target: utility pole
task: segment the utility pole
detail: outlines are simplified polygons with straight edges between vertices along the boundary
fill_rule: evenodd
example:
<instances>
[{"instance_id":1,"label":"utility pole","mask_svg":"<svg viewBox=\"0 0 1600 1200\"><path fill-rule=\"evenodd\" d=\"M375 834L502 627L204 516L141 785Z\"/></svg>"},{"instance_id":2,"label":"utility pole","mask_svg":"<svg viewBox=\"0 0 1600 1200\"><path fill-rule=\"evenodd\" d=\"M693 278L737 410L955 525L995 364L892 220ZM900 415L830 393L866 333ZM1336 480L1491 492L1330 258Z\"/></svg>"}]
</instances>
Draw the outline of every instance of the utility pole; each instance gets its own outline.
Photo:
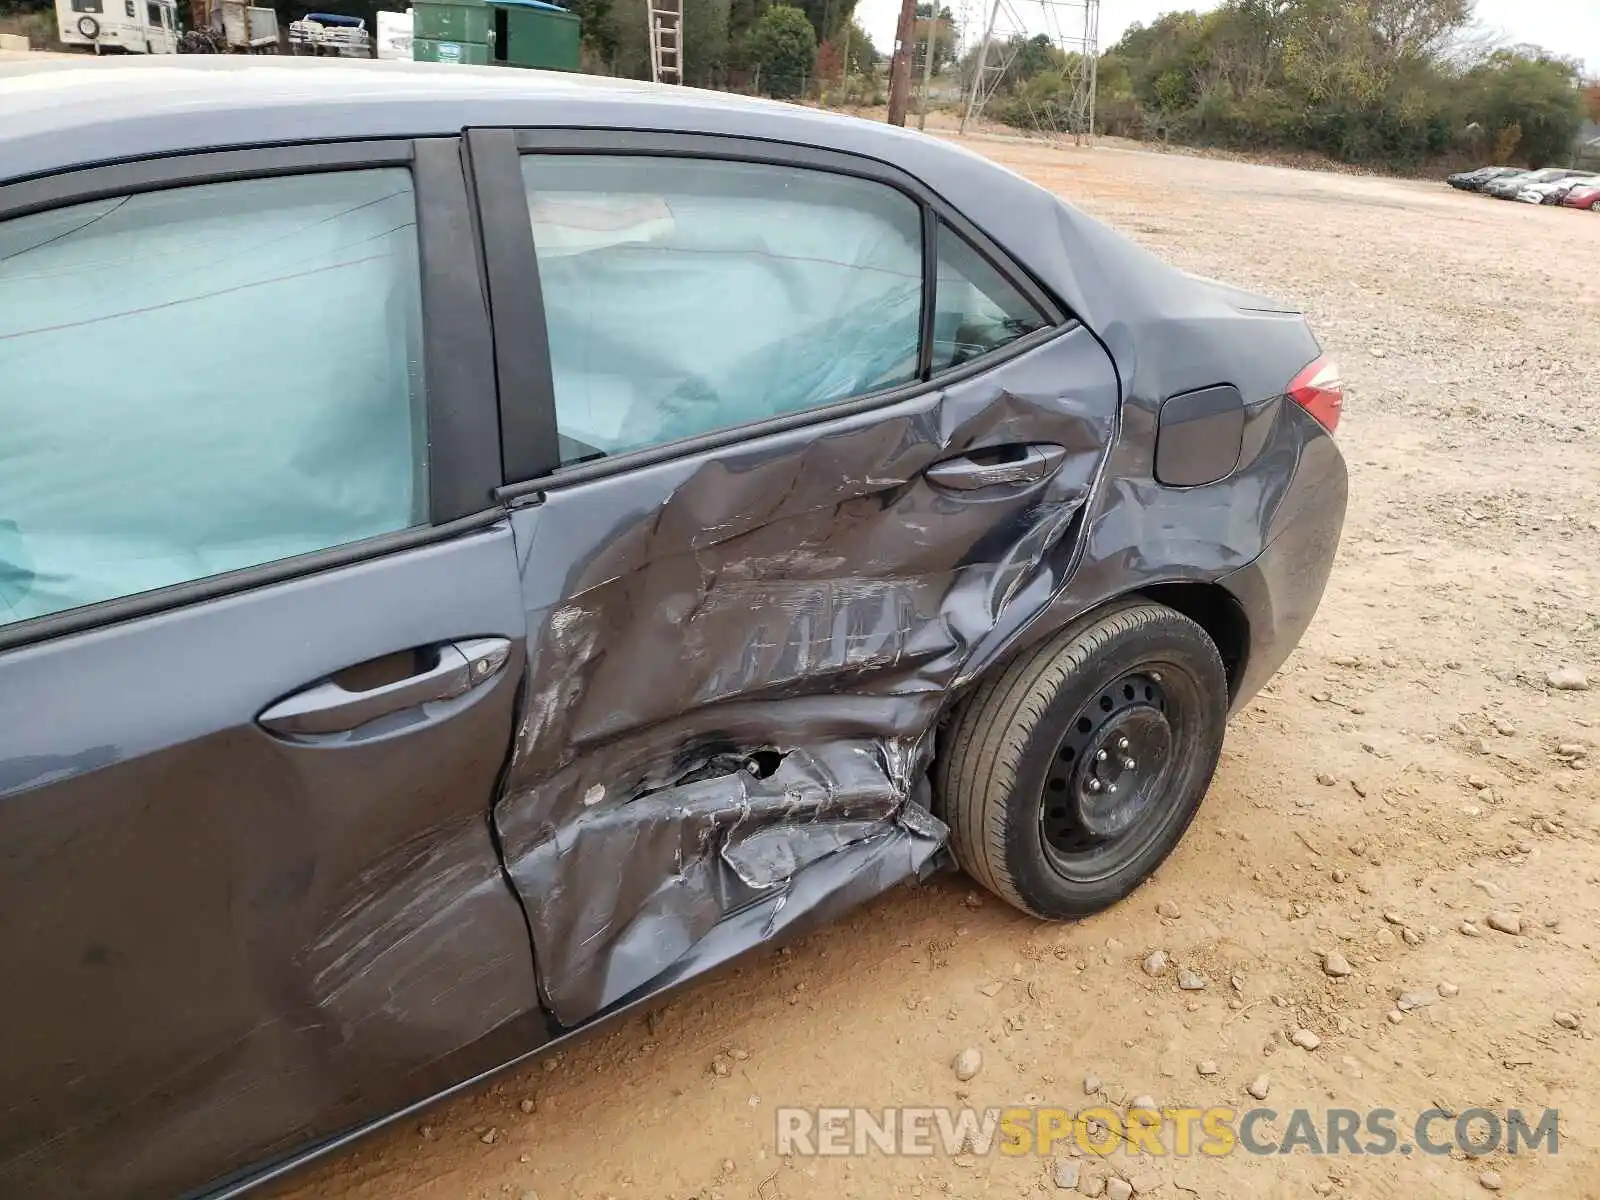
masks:
<instances>
[{"instance_id":1,"label":"utility pole","mask_svg":"<svg viewBox=\"0 0 1600 1200\"><path fill-rule=\"evenodd\" d=\"M895 46L891 63L888 123L904 127L906 121L910 84L911 53L914 42L915 0L902 0L897 26Z\"/></svg>"},{"instance_id":2,"label":"utility pole","mask_svg":"<svg viewBox=\"0 0 1600 1200\"><path fill-rule=\"evenodd\" d=\"M844 102L848 105L849 97L850 53L854 22L852 17L847 23L844 32L842 63L842 85Z\"/></svg>"},{"instance_id":3,"label":"utility pole","mask_svg":"<svg viewBox=\"0 0 1600 1200\"><path fill-rule=\"evenodd\" d=\"M931 76L936 40L938 0L931 5L934 15L928 19L928 28L924 43L924 59L919 110L919 131L925 131L929 92L931 84Z\"/></svg>"},{"instance_id":4,"label":"utility pole","mask_svg":"<svg viewBox=\"0 0 1600 1200\"><path fill-rule=\"evenodd\" d=\"M974 111L983 81L987 53L998 14L1000 0L994 0L981 42L973 76L972 87L959 129L959 134L964 136Z\"/></svg>"}]
</instances>

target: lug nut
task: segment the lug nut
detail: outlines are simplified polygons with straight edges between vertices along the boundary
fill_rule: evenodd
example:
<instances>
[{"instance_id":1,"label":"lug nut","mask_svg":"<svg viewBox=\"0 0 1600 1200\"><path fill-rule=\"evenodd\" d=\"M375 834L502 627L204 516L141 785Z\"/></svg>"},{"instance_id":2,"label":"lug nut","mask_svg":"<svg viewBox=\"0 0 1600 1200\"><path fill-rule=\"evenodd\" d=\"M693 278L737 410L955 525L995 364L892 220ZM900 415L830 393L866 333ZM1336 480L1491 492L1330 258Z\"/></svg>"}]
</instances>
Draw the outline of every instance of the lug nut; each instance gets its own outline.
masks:
<instances>
[{"instance_id":1,"label":"lug nut","mask_svg":"<svg viewBox=\"0 0 1600 1200\"><path fill-rule=\"evenodd\" d=\"M1103 748L1098 751L1097 752L1095 757L1097 762L1103 762L1108 760L1108 752Z\"/></svg>"},{"instance_id":2,"label":"lug nut","mask_svg":"<svg viewBox=\"0 0 1600 1200\"><path fill-rule=\"evenodd\" d=\"M1125 757L1122 761L1123 769L1130 771L1136 769L1136 761L1130 757Z\"/></svg>"},{"instance_id":3,"label":"lug nut","mask_svg":"<svg viewBox=\"0 0 1600 1200\"><path fill-rule=\"evenodd\" d=\"M1130 744L1128 738L1124 737L1118 738L1117 749L1123 751L1127 751Z\"/></svg>"},{"instance_id":4,"label":"lug nut","mask_svg":"<svg viewBox=\"0 0 1600 1200\"><path fill-rule=\"evenodd\" d=\"M1102 787L1101 780L1092 777L1087 784L1088 790L1092 793L1098 793Z\"/></svg>"}]
</instances>

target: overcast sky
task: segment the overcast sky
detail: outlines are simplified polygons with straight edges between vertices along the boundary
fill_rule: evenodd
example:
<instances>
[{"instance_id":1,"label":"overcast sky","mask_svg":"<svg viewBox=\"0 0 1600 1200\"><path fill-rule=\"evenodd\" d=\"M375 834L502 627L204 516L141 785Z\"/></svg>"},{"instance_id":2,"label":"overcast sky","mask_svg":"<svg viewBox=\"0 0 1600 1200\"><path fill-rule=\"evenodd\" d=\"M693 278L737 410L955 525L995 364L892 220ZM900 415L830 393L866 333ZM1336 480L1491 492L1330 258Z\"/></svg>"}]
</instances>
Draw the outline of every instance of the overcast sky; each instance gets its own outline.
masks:
<instances>
[{"instance_id":1,"label":"overcast sky","mask_svg":"<svg viewBox=\"0 0 1600 1200\"><path fill-rule=\"evenodd\" d=\"M1554 52L1586 60L1590 73L1600 73L1600 0L1477 0L1480 25L1512 42L1531 42ZM1100 35L1102 50L1115 43L1133 21L1149 22L1165 11L1214 7L1215 0L1196 0L1190 4L1171 0L1102 0ZM891 50L900 0L858 0L857 16L880 50ZM981 37L982 12L986 16L990 0L944 0L970 28L970 39ZM1025 0L1011 0L1012 7L1027 24L1029 32L1045 31L1042 5ZM1056 10L1065 15L1070 9Z\"/></svg>"}]
</instances>

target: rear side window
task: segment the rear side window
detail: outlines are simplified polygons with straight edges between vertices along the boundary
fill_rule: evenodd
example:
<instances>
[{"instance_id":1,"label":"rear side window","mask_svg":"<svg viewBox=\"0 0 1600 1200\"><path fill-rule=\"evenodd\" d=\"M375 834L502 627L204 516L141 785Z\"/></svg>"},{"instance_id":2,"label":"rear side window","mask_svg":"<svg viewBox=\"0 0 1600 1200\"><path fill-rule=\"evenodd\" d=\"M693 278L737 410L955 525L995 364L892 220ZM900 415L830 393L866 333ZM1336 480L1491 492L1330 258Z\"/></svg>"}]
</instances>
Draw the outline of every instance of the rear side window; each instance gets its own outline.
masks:
<instances>
[{"instance_id":1,"label":"rear side window","mask_svg":"<svg viewBox=\"0 0 1600 1200\"><path fill-rule=\"evenodd\" d=\"M409 171L380 169L204 185L104 199L0 223L0 625L323 549L422 523L426 518L426 446L415 206Z\"/></svg>"},{"instance_id":2,"label":"rear side window","mask_svg":"<svg viewBox=\"0 0 1600 1200\"><path fill-rule=\"evenodd\" d=\"M522 159L547 320L563 463L622 452L828 404L906 383L917 376L922 296L921 211L913 200L889 186L838 174L762 164L632 156L529 155Z\"/></svg>"},{"instance_id":3,"label":"rear side window","mask_svg":"<svg viewBox=\"0 0 1600 1200\"><path fill-rule=\"evenodd\" d=\"M932 368L935 373L956 366L994 350L1046 326L1049 320L965 240L941 221L937 236L938 255Z\"/></svg>"}]
</instances>

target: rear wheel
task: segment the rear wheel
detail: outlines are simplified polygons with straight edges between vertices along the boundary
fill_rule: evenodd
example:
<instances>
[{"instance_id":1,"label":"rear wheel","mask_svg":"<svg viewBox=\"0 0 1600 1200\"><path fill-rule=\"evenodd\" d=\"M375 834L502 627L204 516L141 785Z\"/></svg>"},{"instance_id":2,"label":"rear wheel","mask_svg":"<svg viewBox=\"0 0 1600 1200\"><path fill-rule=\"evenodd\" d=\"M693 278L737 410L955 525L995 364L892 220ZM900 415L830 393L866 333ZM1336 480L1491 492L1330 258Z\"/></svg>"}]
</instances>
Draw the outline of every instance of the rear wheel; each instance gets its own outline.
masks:
<instances>
[{"instance_id":1,"label":"rear wheel","mask_svg":"<svg viewBox=\"0 0 1600 1200\"><path fill-rule=\"evenodd\" d=\"M1229 707L1225 672L1215 646L1197 623L1160 604L1134 600L1097 614L1012 662L964 701L940 748L937 772L940 813L951 828L951 848L963 869L1004 900L1033 915L1053 920L1087 915L1116 902L1136 888L1171 852L1192 819L1215 771Z\"/></svg>"}]
</instances>

